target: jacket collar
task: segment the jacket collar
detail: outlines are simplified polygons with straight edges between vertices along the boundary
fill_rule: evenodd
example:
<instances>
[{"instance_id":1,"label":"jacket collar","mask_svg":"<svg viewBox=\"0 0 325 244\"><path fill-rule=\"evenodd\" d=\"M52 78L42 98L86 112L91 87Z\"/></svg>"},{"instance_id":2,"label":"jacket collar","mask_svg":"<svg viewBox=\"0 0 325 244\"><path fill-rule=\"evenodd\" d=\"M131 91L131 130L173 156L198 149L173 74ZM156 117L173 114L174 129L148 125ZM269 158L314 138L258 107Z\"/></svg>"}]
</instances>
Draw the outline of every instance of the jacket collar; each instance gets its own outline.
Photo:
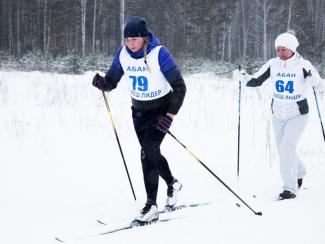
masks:
<instances>
[{"instance_id":1,"label":"jacket collar","mask_svg":"<svg viewBox=\"0 0 325 244\"><path fill-rule=\"evenodd\" d=\"M302 58L300 54L296 52L295 52L293 56L286 60L281 60L278 56L277 58L279 63L280 61L281 66L286 67L291 67L297 65L297 64L301 59Z\"/></svg>"}]
</instances>

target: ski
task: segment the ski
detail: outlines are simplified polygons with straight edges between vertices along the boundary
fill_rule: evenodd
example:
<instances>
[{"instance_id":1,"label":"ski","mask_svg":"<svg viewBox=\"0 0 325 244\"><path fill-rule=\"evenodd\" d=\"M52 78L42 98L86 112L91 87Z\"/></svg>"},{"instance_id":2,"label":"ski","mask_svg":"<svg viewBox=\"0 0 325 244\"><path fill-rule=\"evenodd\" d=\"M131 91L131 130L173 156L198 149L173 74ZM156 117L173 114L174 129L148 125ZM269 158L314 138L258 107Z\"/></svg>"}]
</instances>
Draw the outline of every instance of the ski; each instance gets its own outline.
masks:
<instances>
[{"instance_id":1,"label":"ski","mask_svg":"<svg viewBox=\"0 0 325 244\"><path fill-rule=\"evenodd\" d=\"M173 217L171 218L165 218L156 220L148 223L140 222L139 222L135 220L128 224L127 225L114 228L108 230L93 234L72 239L68 240L58 237L54 237L55 240L61 243L65 243L75 241L83 240L96 237L110 234L122 231L127 230L134 228L137 228L151 225L161 223L167 222L178 219L183 218L181 217Z\"/></svg>"},{"instance_id":2,"label":"ski","mask_svg":"<svg viewBox=\"0 0 325 244\"><path fill-rule=\"evenodd\" d=\"M167 218L155 220L148 223L142 222L140 222L136 220L132 221L129 225L122 227L114 229L109 230L101 233L98 235L105 235L117 232L124 230L126 230L137 227L141 227L150 225L155 224L166 222L167 222L181 218L182 217L175 217L171 218Z\"/></svg>"},{"instance_id":3,"label":"ski","mask_svg":"<svg viewBox=\"0 0 325 244\"><path fill-rule=\"evenodd\" d=\"M188 208L193 208L203 206L209 205L211 203L209 202L204 202L202 203L198 203L186 204L176 205L172 207L167 206L166 205L164 209L159 211L160 214L171 212L172 212L183 209Z\"/></svg>"},{"instance_id":4,"label":"ski","mask_svg":"<svg viewBox=\"0 0 325 244\"><path fill-rule=\"evenodd\" d=\"M165 208L159 211L159 215L160 214L168 213L180 210L187 208L193 208L197 207L204 206L211 204L210 202L202 202L204 203L200 203L184 204L176 205L172 207L165 206ZM104 221L99 219L95 220L100 224L102 225L106 225L108 224Z\"/></svg>"},{"instance_id":5,"label":"ski","mask_svg":"<svg viewBox=\"0 0 325 244\"><path fill-rule=\"evenodd\" d=\"M126 230L133 228L141 227L153 224L164 223L162 222L167 222L181 218L182 217L171 217L169 218L164 218L153 221L149 223L141 223L133 221L129 224L122 226L110 229L109 230L93 234L86 236L82 236L78 238L67 240L64 238L58 237L54 237L55 240L59 242L64 243L72 241L76 241L91 238L93 237L105 235ZM204 206L211 204L210 202L201 202L203 203L182 204L171 207L166 206L165 208L159 211L159 215L160 214L165 217L165 213L169 213L188 208L193 208L197 207ZM99 219L97 219L97 223L98 223L102 225L108 225L106 222Z\"/></svg>"}]
</instances>

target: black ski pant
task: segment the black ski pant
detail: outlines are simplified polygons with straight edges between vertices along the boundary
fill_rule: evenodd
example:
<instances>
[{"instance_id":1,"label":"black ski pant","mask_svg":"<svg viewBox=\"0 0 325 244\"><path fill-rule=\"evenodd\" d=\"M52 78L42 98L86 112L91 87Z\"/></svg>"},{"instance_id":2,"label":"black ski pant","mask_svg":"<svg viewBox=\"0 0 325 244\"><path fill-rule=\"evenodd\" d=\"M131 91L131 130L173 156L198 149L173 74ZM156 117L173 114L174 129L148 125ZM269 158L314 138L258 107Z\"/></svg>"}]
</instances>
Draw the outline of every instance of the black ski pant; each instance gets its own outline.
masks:
<instances>
[{"instance_id":1,"label":"black ski pant","mask_svg":"<svg viewBox=\"0 0 325 244\"><path fill-rule=\"evenodd\" d=\"M135 131L141 146L141 158L144 181L147 195L147 204L156 204L159 180L159 175L163 178L167 185L173 184L174 179L172 175L167 161L160 151L160 146L166 134L162 132L155 128L156 121L159 115L166 115L167 107L164 107L153 110L147 111L142 111L132 107L132 115Z\"/></svg>"}]
</instances>

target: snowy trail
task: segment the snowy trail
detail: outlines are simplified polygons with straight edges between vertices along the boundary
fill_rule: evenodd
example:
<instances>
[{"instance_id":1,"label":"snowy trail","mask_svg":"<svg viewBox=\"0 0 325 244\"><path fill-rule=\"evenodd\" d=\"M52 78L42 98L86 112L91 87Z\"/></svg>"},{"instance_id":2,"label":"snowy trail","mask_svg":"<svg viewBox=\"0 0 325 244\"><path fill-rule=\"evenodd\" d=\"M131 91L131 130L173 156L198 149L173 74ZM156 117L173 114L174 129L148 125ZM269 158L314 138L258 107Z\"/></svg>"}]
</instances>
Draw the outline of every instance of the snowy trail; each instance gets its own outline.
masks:
<instances>
[{"instance_id":1,"label":"snowy trail","mask_svg":"<svg viewBox=\"0 0 325 244\"><path fill-rule=\"evenodd\" d=\"M143 206L145 198L138 143L133 130L130 111L130 100L125 83L121 82L117 90L109 94L109 101L138 201L134 201L101 93L90 85L93 73L76 76L35 72L0 72L0 148L1 152L0 167L0 242L8 244L26 243L31 244L58 243L54 239L55 235L77 236L100 231L130 221ZM263 212L263 216L256 216L240 202L171 137L167 136L162 146L163 154L168 158L173 173L184 185L179 197L179 204L198 202L212 202L205 207L185 209L169 214L180 218L174 221L134 229L75 242L96 244L107 243L247 243L272 243L318 244L325 243L323 231L325 212L323 206L325 197L322 193L325 185L325 148L312 92L309 93L310 111L310 120L299 144L298 153L307 164L307 174L303 187L295 200L280 202L273 201L281 189L281 183L269 109L270 98L267 85L256 90L244 89L242 95L240 177L236 178L237 152L237 104L238 84L234 81L217 77L209 72L185 76L188 92L183 107L174 121L171 129L174 135L255 210ZM161 180L158 196L158 207L164 207L166 187ZM325 111L325 99L319 97L321 111ZM97 219L104 219L110 226L99 226Z\"/></svg>"}]
</instances>

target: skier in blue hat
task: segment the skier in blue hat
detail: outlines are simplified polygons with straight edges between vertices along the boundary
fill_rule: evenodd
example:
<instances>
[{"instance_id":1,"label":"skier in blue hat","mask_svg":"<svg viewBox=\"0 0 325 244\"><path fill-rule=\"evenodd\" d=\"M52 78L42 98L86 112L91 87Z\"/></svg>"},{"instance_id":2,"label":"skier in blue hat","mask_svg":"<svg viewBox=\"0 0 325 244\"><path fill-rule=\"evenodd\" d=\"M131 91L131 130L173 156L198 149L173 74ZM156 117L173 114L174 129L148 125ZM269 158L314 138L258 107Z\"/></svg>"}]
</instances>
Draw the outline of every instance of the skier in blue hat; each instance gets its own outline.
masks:
<instances>
[{"instance_id":1,"label":"skier in blue hat","mask_svg":"<svg viewBox=\"0 0 325 244\"><path fill-rule=\"evenodd\" d=\"M167 185L167 192L166 207L171 207L176 204L178 191L181 190L182 185L172 174L167 161L160 151L160 146L171 125L173 120L181 107L186 93L186 87L182 76L173 57L165 47L161 45L157 37L148 30L145 19L138 16L134 16L128 19L124 29L124 37L125 45L118 49L111 66L106 73L104 78L97 73L93 79L93 85L101 90L108 91L114 90L124 74L129 82L130 93L132 100L132 115L135 131L141 146L141 158L145 187L147 195L147 200L145 206L136 218L137 222L144 223L158 220L159 216L157 204L157 197L159 176L163 178Z\"/></svg>"}]
</instances>

